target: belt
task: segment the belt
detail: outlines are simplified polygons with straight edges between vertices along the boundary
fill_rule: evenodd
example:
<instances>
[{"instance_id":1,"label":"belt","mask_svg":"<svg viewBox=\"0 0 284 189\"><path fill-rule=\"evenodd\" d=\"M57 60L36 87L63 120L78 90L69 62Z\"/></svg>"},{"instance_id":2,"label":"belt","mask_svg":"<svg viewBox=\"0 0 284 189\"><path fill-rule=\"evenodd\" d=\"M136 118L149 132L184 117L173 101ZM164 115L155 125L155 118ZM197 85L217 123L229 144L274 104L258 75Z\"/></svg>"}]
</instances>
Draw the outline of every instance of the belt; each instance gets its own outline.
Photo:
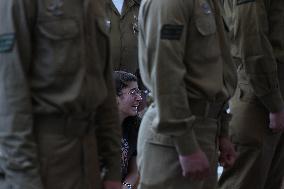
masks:
<instances>
[{"instance_id":1,"label":"belt","mask_svg":"<svg viewBox=\"0 0 284 189\"><path fill-rule=\"evenodd\" d=\"M197 99L189 99L189 104L192 114L197 116L210 118L215 119L219 119L220 116L225 107L225 102L210 102L205 100Z\"/></svg>"},{"instance_id":2,"label":"belt","mask_svg":"<svg viewBox=\"0 0 284 189\"><path fill-rule=\"evenodd\" d=\"M94 133L95 130L94 115L93 113L85 113L87 114L66 115L62 114L42 115L34 115L34 128L35 132L45 134L57 134L77 137L85 135Z\"/></svg>"}]
</instances>

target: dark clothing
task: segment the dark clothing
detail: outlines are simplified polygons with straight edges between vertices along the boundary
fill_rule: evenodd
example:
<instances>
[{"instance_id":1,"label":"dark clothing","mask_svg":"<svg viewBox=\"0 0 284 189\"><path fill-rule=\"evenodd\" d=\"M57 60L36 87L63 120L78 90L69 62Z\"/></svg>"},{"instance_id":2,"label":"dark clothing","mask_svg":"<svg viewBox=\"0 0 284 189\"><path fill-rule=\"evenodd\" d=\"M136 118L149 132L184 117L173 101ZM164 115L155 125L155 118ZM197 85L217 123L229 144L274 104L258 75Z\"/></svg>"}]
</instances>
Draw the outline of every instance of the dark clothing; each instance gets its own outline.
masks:
<instances>
[{"instance_id":1,"label":"dark clothing","mask_svg":"<svg viewBox=\"0 0 284 189\"><path fill-rule=\"evenodd\" d=\"M122 154L121 155L121 167L122 177L122 181L124 180L128 172L128 168L129 162L130 161L132 157L136 157L137 153L137 141L139 126L141 121L140 120L138 117L129 117L123 122L122 126L123 136L121 142L122 146L121 147Z\"/></svg>"}]
</instances>

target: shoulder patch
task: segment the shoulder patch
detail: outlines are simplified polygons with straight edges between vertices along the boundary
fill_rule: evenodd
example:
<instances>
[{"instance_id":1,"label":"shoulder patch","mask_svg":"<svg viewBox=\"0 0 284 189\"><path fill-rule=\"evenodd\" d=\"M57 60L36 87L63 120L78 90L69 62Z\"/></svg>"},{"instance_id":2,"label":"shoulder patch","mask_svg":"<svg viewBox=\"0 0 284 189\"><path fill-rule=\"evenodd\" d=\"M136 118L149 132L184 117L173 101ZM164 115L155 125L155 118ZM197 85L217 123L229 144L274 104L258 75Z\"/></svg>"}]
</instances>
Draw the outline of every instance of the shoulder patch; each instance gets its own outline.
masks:
<instances>
[{"instance_id":1,"label":"shoulder patch","mask_svg":"<svg viewBox=\"0 0 284 189\"><path fill-rule=\"evenodd\" d=\"M8 33L10 34L6 34L0 35L0 53L10 52L13 48L15 41L15 34L13 33Z\"/></svg>"},{"instance_id":2,"label":"shoulder patch","mask_svg":"<svg viewBox=\"0 0 284 189\"><path fill-rule=\"evenodd\" d=\"M183 30L184 25L175 25L167 24L162 26L161 35L161 39L172 40L180 40Z\"/></svg>"},{"instance_id":3,"label":"shoulder patch","mask_svg":"<svg viewBox=\"0 0 284 189\"><path fill-rule=\"evenodd\" d=\"M237 5L245 4L246 3L255 2L257 0L237 0Z\"/></svg>"}]
</instances>

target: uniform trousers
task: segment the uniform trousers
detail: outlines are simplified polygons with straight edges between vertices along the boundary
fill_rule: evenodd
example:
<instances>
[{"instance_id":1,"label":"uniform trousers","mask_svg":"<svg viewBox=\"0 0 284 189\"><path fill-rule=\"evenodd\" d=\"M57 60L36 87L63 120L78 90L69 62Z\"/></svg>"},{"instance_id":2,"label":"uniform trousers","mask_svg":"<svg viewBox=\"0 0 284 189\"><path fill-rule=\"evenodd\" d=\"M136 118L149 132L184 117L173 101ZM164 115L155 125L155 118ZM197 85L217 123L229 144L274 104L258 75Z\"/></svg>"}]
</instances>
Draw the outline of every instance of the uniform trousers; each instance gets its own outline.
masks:
<instances>
[{"instance_id":1,"label":"uniform trousers","mask_svg":"<svg viewBox=\"0 0 284 189\"><path fill-rule=\"evenodd\" d=\"M210 162L211 168L211 174L209 178L203 181L194 181L189 177L183 177L181 167L178 158L178 154L173 144L171 137L156 133L153 129L153 125L155 124L156 112L155 107L152 105L145 114L140 127L138 139L138 154L137 158L140 175L140 182L138 188L141 189L214 189L217 185L217 162L218 158L217 153L217 135L218 131L217 120L206 118L197 118L194 124L194 131L201 149L205 152Z\"/></svg>"},{"instance_id":2,"label":"uniform trousers","mask_svg":"<svg viewBox=\"0 0 284 189\"><path fill-rule=\"evenodd\" d=\"M84 128L86 125L81 122L72 121L74 124L69 127L68 124L64 124L60 119L44 119L40 118L34 122L36 128L35 133L37 140L38 149L40 164L40 172L44 188L45 189L101 189L99 166L97 151L97 144L94 130L85 130Z\"/></svg>"},{"instance_id":3,"label":"uniform trousers","mask_svg":"<svg viewBox=\"0 0 284 189\"><path fill-rule=\"evenodd\" d=\"M239 84L236 94L232 100L230 108L233 116L230 126L230 134L232 141L235 145L238 157L233 167L224 171L219 181L219 189L277 189L281 187L281 183L284 173L284 136L280 133L273 133L269 128L269 112L259 101L253 94L252 90L248 84Z\"/></svg>"}]
</instances>

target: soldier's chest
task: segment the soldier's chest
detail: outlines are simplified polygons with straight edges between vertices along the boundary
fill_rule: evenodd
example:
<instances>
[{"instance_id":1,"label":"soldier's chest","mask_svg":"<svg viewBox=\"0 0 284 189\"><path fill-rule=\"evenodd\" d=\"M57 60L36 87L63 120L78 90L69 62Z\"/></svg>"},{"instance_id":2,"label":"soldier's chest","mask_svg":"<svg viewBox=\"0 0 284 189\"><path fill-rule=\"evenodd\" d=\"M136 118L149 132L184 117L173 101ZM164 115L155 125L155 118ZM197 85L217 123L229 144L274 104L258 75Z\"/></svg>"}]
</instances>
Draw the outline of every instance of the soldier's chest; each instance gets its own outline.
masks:
<instances>
[{"instance_id":1,"label":"soldier's chest","mask_svg":"<svg viewBox=\"0 0 284 189\"><path fill-rule=\"evenodd\" d=\"M83 2L85 1L79 0L44 0L40 1L37 2L39 2L38 7L38 16L42 18L51 19L69 18L76 17L81 17L83 10Z\"/></svg>"}]
</instances>

